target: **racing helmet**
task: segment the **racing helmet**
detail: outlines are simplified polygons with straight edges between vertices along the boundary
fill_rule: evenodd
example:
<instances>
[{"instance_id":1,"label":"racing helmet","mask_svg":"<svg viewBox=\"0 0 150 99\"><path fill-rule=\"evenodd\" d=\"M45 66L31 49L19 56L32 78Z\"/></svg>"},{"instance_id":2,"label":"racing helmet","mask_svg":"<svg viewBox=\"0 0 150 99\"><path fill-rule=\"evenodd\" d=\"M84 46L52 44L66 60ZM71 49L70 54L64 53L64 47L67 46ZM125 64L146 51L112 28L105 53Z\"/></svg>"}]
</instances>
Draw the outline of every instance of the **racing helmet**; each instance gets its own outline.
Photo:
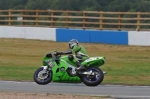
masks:
<instances>
[{"instance_id":1,"label":"racing helmet","mask_svg":"<svg viewBox=\"0 0 150 99\"><path fill-rule=\"evenodd\" d=\"M78 41L75 39L73 39L69 41L69 48L74 49L72 48L76 45L78 45Z\"/></svg>"}]
</instances>

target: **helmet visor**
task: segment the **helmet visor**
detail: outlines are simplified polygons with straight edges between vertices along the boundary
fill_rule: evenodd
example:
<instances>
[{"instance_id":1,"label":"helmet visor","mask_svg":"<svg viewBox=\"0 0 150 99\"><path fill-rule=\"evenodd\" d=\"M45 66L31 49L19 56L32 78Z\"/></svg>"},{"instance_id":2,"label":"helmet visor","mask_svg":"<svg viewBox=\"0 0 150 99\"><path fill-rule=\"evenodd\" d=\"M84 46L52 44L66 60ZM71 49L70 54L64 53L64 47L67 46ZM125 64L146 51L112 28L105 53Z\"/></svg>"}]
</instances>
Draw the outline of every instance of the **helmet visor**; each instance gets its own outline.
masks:
<instances>
[{"instance_id":1,"label":"helmet visor","mask_svg":"<svg viewBox=\"0 0 150 99\"><path fill-rule=\"evenodd\" d=\"M72 50L74 46L78 44L74 42L70 42L69 45L69 46Z\"/></svg>"}]
</instances>

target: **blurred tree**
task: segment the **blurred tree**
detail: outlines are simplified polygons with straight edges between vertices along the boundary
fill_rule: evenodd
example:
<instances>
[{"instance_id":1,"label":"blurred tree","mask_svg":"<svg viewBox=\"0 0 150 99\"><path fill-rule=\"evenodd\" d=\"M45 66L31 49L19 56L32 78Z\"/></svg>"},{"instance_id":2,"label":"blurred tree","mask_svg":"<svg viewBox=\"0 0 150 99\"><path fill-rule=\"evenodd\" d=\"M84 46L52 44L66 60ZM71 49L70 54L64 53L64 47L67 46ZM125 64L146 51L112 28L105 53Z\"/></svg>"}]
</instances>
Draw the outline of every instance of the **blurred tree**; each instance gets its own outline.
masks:
<instances>
[{"instance_id":1,"label":"blurred tree","mask_svg":"<svg viewBox=\"0 0 150 99\"><path fill-rule=\"evenodd\" d=\"M106 11L140 11L149 12L150 10L150 0L0 0L0 8L1 10L6 9L39 9L44 9L63 10L74 10L78 11L81 10L85 10Z\"/></svg>"},{"instance_id":2,"label":"blurred tree","mask_svg":"<svg viewBox=\"0 0 150 99\"><path fill-rule=\"evenodd\" d=\"M32 10L38 9L43 10L48 8L48 1L50 0L28 0L27 4L25 8L28 9L34 9Z\"/></svg>"}]
</instances>

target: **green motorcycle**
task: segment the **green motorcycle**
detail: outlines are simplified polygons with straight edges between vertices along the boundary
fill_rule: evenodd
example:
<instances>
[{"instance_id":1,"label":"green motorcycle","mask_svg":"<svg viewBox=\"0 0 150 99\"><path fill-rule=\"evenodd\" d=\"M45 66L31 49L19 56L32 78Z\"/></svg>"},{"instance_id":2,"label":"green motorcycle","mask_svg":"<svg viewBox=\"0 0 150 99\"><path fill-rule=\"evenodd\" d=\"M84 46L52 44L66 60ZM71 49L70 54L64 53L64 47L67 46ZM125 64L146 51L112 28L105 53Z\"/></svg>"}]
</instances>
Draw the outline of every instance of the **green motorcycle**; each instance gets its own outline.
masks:
<instances>
[{"instance_id":1,"label":"green motorcycle","mask_svg":"<svg viewBox=\"0 0 150 99\"><path fill-rule=\"evenodd\" d=\"M99 68L98 67L103 65L105 62L105 57L91 57L88 59L84 61L80 60L82 65L83 67L84 65L84 69L79 71L76 71L76 64L68 59L68 56L64 56L56 54L57 52L58 51L54 51L50 53L49 53L44 57L43 62L43 66L36 70L34 74L34 80L37 84L44 85L50 83L51 81L55 82L68 83L79 83L83 82L85 85L90 86L96 86L100 84L103 81L105 72L104 72Z\"/></svg>"}]
</instances>

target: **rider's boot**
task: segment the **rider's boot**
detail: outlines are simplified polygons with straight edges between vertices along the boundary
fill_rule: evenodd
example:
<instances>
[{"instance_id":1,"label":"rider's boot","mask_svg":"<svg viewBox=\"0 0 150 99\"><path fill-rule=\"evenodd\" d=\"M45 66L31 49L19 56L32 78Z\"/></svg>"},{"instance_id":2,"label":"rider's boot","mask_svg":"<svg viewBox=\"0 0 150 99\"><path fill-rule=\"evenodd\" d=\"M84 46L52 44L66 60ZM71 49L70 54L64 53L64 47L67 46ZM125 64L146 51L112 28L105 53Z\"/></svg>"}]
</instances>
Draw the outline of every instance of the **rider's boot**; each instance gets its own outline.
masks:
<instances>
[{"instance_id":1,"label":"rider's boot","mask_svg":"<svg viewBox=\"0 0 150 99\"><path fill-rule=\"evenodd\" d=\"M83 70L81 69L85 69L84 68L78 60L76 63L77 66L79 66L75 69L78 71Z\"/></svg>"}]
</instances>

